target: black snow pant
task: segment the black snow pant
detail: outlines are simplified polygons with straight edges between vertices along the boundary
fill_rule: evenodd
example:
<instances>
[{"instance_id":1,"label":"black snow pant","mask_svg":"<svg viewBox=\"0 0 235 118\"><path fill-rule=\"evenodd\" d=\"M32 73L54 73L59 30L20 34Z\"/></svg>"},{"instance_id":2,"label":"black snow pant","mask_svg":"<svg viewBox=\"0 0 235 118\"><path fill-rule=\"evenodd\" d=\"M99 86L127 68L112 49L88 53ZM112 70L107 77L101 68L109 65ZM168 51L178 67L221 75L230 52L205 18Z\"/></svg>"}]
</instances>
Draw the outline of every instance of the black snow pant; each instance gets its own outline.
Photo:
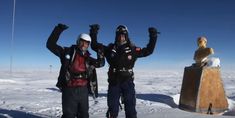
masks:
<instances>
[{"instance_id":1,"label":"black snow pant","mask_svg":"<svg viewBox=\"0 0 235 118\"><path fill-rule=\"evenodd\" d=\"M124 105L126 118L137 118L136 105L135 85L132 78L121 83L119 83L115 85L109 84L108 91L108 113L111 117L112 118L117 118L119 110L119 106L120 102L119 102L121 94L123 96L124 100Z\"/></svg>"},{"instance_id":2,"label":"black snow pant","mask_svg":"<svg viewBox=\"0 0 235 118\"><path fill-rule=\"evenodd\" d=\"M63 113L62 118L89 118L89 112L88 114L89 108L88 94L88 90L87 86L82 86L84 87L68 88L63 88L62 91L62 109Z\"/></svg>"}]
</instances>

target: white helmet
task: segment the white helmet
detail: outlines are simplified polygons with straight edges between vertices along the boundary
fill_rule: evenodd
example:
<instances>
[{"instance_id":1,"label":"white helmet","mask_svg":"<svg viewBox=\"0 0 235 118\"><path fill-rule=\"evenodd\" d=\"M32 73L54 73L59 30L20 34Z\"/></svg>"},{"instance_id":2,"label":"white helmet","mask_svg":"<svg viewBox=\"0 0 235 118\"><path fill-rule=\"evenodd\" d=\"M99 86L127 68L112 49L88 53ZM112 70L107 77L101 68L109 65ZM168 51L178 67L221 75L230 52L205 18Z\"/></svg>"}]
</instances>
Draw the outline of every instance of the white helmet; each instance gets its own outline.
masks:
<instances>
[{"instance_id":1,"label":"white helmet","mask_svg":"<svg viewBox=\"0 0 235 118\"><path fill-rule=\"evenodd\" d=\"M80 34L77 40L77 44L79 44L80 39L90 42L91 42L91 38L90 35L83 33L81 34Z\"/></svg>"}]
</instances>

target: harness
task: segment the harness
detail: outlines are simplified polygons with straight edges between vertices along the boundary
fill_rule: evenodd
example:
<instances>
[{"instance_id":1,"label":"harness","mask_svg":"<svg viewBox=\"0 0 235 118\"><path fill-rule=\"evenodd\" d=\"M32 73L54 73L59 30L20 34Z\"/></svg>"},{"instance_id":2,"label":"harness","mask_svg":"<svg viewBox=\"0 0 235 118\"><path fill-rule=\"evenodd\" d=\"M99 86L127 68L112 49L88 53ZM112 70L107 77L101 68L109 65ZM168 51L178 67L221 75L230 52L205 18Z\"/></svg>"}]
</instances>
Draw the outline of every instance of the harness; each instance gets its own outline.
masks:
<instances>
[{"instance_id":1,"label":"harness","mask_svg":"<svg viewBox=\"0 0 235 118\"><path fill-rule=\"evenodd\" d=\"M120 69L114 68L110 68L109 70L115 73L116 72L133 72L133 71L132 67L131 69L124 68L124 67Z\"/></svg>"},{"instance_id":2,"label":"harness","mask_svg":"<svg viewBox=\"0 0 235 118\"><path fill-rule=\"evenodd\" d=\"M83 72L79 73L70 73L71 78L74 79L87 79L88 77L88 76L87 72Z\"/></svg>"}]
</instances>

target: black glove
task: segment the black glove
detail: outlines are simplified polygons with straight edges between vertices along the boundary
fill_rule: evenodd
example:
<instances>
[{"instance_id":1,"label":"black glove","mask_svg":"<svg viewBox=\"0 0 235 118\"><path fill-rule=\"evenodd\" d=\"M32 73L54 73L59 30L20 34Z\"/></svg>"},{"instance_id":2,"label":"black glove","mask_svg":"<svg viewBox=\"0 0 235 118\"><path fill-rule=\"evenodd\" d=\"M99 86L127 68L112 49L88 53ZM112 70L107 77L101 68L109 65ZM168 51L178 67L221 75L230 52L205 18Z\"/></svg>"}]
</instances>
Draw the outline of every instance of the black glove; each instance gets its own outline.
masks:
<instances>
[{"instance_id":1,"label":"black glove","mask_svg":"<svg viewBox=\"0 0 235 118\"><path fill-rule=\"evenodd\" d=\"M152 37L157 37L157 33L158 34L161 32L157 32L157 29L153 27L151 27L147 30L149 31L149 35Z\"/></svg>"},{"instance_id":2,"label":"black glove","mask_svg":"<svg viewBox=\"0 0 235 118\"><path fill-rule=\"evenodd\" d=\"M97 34L100 27L99 24L94 24L90 25L90 33L93 34L93 33Z\"/></svg>"},{"instance_id":3,"label":"black glove","mask_svg":"<svg viewBox=\"0 0 235 118\"><path fill-rule=\"evenodd\" d=\"M64 24L59 23L56 27L60 30L63 31L69 28L68 27L68 26Z\"/></svg>"},{"instance_id":4,"label":"black glove","mask_svg":"<svg viewBox=\"0 0 235 118\"><path fill-rule=\"evenodd\" d=\"M102 47L100 47L99 46L98 50L97 54L98 52L98 57L100 58L104 58L104 52Z\"/></svg>"}]
</instances>

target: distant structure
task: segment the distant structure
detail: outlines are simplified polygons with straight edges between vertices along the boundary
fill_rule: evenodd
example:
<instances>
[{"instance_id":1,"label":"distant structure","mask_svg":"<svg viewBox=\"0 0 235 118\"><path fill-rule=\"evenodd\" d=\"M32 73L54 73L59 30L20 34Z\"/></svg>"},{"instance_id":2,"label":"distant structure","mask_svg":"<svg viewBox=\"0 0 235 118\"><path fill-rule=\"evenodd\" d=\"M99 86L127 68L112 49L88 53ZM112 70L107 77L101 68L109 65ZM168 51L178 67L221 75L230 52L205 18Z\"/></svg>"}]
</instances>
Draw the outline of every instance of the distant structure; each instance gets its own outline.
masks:
<instances>
[{"instance_id":1,"label":"distant structure","mask_svg":"<svg viewBox=\"0 0 235 118\"><path fill-rule=\"evenodd\" d=\"M50 71L51 74L52 72L52 65L49 65Z\"/></svg>"},{"instance_id":2,"label":"distant structure","mask_svg":"<svg viewBox=\"0 0 235 118\"><path fill-rule=\"evenodd\" d=\"M179 108L185 110L197 112L201 113L214 114L222 112L228 109L228 104L224 89L222 80L221 79L220 70L220 66L218 62L218 59L208 59L208 55L214 54L214 50L211 48L206 48L207 40L205 37L199 37L197 41L198 45L199 48L195 51L194 58L195 62L192 66L186 67L185 66L183 80L181 90L179 105ZM217 63L215 64L210 64L212 63Z\"/></svg>"}]
</instances>

